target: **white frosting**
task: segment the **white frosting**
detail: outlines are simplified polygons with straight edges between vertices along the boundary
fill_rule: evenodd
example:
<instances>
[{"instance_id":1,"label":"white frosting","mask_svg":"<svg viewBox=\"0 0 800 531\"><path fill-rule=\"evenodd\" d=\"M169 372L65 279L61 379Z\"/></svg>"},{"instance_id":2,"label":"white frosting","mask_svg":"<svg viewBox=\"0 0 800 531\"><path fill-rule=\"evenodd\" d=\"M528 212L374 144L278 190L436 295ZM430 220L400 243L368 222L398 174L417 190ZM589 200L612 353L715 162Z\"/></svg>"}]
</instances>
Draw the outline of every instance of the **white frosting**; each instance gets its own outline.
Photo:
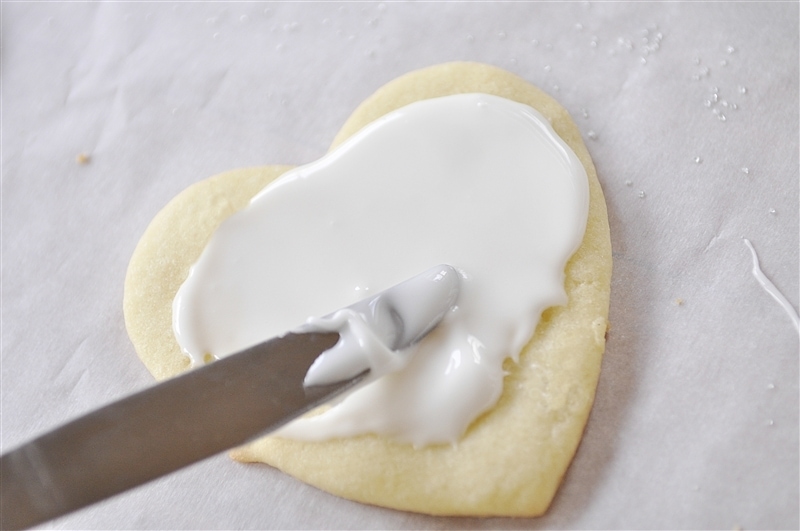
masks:
<instances>
[{"instance_id":1,"label":"white frosting","mask_svg":"<svg viewBox=\"0 0 800 531\"><path fill-rule=\"evenodd\" d=\"M410 357L406 351L432 330L453 308L459 294L459 275L452 266L442 264L432 268L394 287L321 318L311 318L298 331L338 331L341 337L335 346L319 356L308 370L304 382L306 386L331 384L354 376L369 368L371 380L405 368Z\"/></svg>"},{"instance_id":2,"label":"white frosting","mask_svg":"<svg viewBox=\"0 0 800 531\"><path fill-rule=\"evenodd\" d=\"M583 238L588 210L588 182L583 165L540 114L526 105L484 94L465 94L417 102L378 119L317 162L292 170L259 193L247 208L222 223L174 300L174 327L179 343L197 364L207 353L221 357L296 327L310 316L326 315L397 283L437 263L453 264L462 276L457 307L412 350L407 366L362 388L322 415L297 420L280 430L281 436L312 440L379 432L418 445L457 441L471 422L495 403L502 391L504 358L516 358L547 307L565 303L564 266Z\"/></svg>"},{"instance_id":3,"label":"white frosting","mask_svg":"<svg viewBox=\"0 0 800 531\"><path fill-rule=\"evenodd\" d=\"M788 300L763 272L760 267L759 261L754 247L748 239L743 238L744 243L750 250L752 257L752 274L761 286L782 308L788 315L797 331L800 332L800 317L797 312Z\"/></svg>"}]
</instances>

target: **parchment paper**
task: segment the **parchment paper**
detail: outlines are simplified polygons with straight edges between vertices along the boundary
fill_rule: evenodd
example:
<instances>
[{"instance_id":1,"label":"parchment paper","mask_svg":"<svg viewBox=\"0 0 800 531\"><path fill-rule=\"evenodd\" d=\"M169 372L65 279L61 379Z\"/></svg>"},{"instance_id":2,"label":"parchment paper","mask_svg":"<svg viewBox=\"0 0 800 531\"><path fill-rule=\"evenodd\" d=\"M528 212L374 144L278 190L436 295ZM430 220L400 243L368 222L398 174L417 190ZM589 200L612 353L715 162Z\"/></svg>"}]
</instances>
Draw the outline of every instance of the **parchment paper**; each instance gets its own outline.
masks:
<instances>
[{"instance_id":1,"label":"parchment paper","mask_svg":"<svg viewBox=\"0 0 800 531\"><path fill-rule=\"evenodd\" d=\"M380 85L410 70L452 60L481 60L513 71L557 97L576 118L596 163L609 208L615 263L608 344L596 400L580 449L547 516L533 520L434 518L354 504L320 492L265 466L237 464L223 455L43 526L58 529L300 529L745 528L799 528L798 333L786 312L757 284L744 238L751 240L766 275L798 308L798 3L192 3L160 2L2 3L2 448L4 452L74 417L153 384L126 337L120 306L127 261L149 221L168 200L191 183L228 169L265 164L301 164L320 158L348 114Z\"/></svg>"}]
</instances>

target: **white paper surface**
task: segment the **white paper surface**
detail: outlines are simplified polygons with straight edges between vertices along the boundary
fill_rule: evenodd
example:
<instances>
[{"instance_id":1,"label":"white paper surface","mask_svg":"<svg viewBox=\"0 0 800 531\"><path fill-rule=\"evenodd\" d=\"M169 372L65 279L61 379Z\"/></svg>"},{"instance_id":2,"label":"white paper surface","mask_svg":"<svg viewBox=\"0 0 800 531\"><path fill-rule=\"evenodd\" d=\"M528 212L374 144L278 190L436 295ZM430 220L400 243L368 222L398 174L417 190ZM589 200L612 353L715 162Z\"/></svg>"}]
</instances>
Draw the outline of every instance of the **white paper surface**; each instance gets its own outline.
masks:
<instances>
[{"instance_id":1,"label":"white paper surface","mask_svg":"<svg viewBox=\"0 0 800 531\"><path fill-rule=\"evenodd\" d=\"M482 61L508 69L551 93L573 114L593 155L609 208L615 263L608 344L595 404L580 449L548 514L540 519L434 518L361 505L332 497L265 466L237 464L223 455L44 526L57 529L278 528L484 529L507 528L799 528L798 334L787 315L751 276L751 256L741 238L751 239L766 274L798 309L798 3L50 3L2 3L2 447L3 452L78 415L153 384L126 337L121 310L122 286L128 259L149 221L175 194L196 181L227 169L266 164L302 164L320 157L349 113L379 86L410 70L452 60ZM85 165L75 161L81 152L91 157Z\"/></svg>"}]
</instances>

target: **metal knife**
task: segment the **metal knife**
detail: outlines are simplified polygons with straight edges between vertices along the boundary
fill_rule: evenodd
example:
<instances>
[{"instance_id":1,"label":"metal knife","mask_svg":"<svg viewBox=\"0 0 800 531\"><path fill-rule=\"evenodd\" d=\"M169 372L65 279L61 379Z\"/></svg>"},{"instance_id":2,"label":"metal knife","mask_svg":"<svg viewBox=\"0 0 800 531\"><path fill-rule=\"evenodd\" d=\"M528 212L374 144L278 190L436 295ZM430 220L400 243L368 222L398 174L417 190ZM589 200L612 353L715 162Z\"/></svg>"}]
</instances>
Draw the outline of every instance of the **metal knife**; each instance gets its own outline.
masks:
<instances>
[{"instance_id":1,"label":"metal knife","mask_svg":"<svg viewBox=\"0 0 800 531\"><path fill-rule=\"evenodd\" d=\"M304 377L315 360L339 341L340 333L311 331L283 335L224 358L121 400L75 420L0 457L0 529L23 529L71 512L261 436L362 383L371 374L367 365L355 375L334 383L309 387L303 385ZM436 326L454 304L458 293L458 273L450 266L440 265L350 307L384 334L393 350L401 350L415 343ZM426 319L410 313L409 300L424 300Z\"/></svg>"}]
</instances>

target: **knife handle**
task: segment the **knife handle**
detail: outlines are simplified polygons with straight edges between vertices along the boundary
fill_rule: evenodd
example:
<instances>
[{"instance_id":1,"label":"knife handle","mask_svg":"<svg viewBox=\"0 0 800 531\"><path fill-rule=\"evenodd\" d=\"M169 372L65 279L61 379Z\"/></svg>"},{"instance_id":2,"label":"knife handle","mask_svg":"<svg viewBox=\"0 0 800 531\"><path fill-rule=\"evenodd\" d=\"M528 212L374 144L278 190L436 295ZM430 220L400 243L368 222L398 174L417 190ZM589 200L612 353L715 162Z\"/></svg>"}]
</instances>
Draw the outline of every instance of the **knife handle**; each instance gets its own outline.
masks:
<instances>
[{"instance_id":1,"label":"knife handle","mask_svg":"<svg viewBox=\"0 0 800 531\"><path fill-rule=\"evenodd\" d=\"M309 367L320 354L338 343L339 333L287 334L189 372L114 403L71 422L0 457L0 530L23 529L70 512L251 440L282 425L361 381L367 371L352 379L332 385L303 388L302 381Z\"/></svg>"}]
</instances>

